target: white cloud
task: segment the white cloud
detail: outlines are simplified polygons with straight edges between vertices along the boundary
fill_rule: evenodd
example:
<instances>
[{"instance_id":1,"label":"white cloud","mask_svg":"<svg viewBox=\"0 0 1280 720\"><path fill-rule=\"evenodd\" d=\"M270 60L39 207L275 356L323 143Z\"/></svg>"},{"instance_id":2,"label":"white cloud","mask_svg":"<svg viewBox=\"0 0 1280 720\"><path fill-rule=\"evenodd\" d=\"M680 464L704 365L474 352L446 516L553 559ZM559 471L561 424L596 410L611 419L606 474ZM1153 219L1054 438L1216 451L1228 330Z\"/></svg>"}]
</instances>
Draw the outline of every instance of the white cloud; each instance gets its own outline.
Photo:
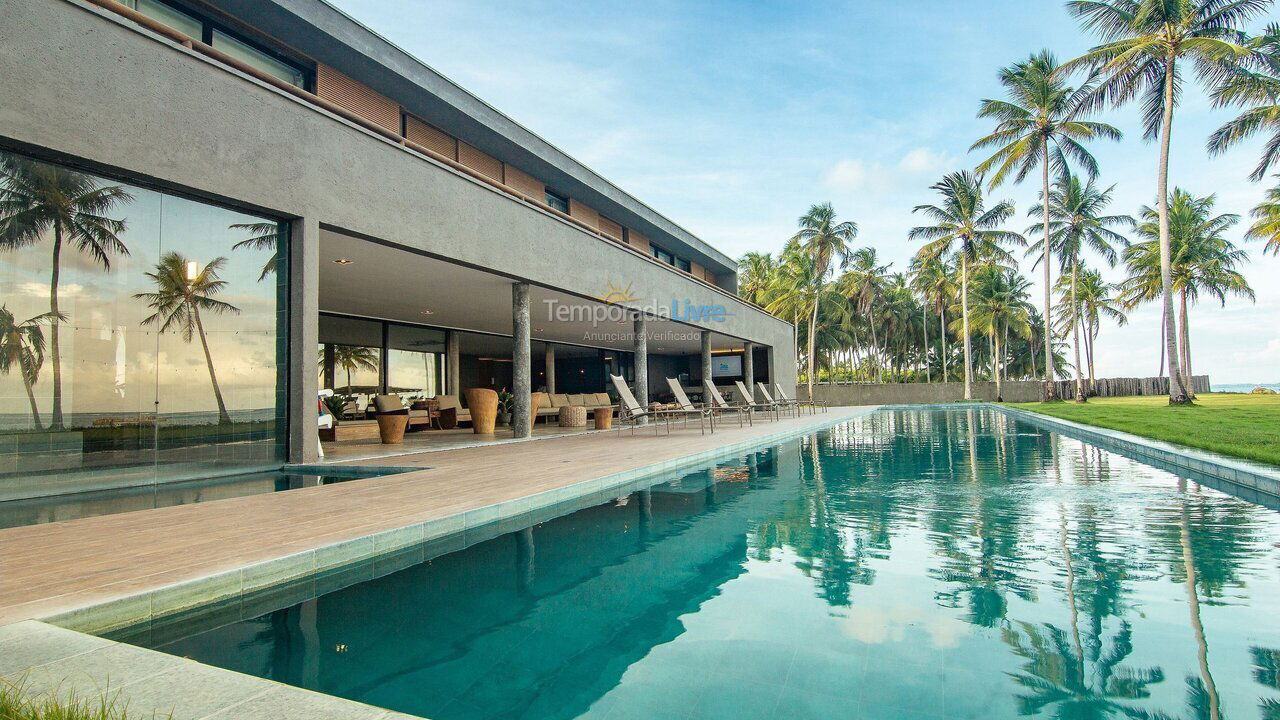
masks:
<instances>
[{"instance_id":1,"label":"white cloud","mask_svg":"<svg viewBox=\"0 0 1280 720\"><path fill-rule=\"evenodd\" d=\"M1272 367L1280 366L1280 337L1269 339L1265 347L1254 351L1238 351L1232 353L1232 359L1238 364L1273 363Z\"/></svg>"},{"instance_id":2,"label":"white cloud","mask_svg":"<svg viewBox=\"0 0 1280 720\"><path fill-rule=\"evenodd\" d=\"M824 174L824 181L829 187L840 190L856 190L861 189L865 186L870 174L862 161L858 160L840 160Z\"/></svg>"},{"instance_id":3,"label":"white cloud","mask_svg":"<svg viewBox=\"0 0 1280 720\"><path fill-rule=\"evenodd\" d=\"M944 153L936 152L927 147L917 147L904 155L899 164L900 169L906 172L913 173L937 172L944 169L952 160L950 156Z\"/></svg>"},{"instance_id":4,"label":"white cloud","mask_svg":"<svg viewBox=\"0 0 1280 720\"><path fill-rule=\"evenodd\" d=\"M23 283L19 286L22 294L33 297L47 297L50 291L47 283L30 281ZM84 286L74 283L59 285L59 297L66 298L78 296L84 291Z\"/></svg>"}]
</instances>

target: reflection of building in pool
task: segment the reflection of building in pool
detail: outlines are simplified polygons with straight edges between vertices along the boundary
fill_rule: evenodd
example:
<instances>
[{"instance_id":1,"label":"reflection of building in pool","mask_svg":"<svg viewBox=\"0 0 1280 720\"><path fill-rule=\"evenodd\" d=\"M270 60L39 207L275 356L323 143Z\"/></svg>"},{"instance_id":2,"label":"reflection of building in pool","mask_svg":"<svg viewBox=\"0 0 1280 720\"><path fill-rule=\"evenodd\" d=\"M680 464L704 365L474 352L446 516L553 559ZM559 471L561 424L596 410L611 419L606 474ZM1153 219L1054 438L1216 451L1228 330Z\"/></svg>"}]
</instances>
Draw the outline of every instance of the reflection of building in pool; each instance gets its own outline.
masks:
<instances>
[{"instance_id":1,"label":"reflection of building in pool","mask_svg":"<svg viewBox=\"0 0 1280 720\"><path fill-rule=\"evenodd\" d=\"M657 647L686 633L681 618L717 596L719 587L745 572L748 522L794 492L801 479L796 444L751 455L752 464L691 473L678 482L498 537L382 578L375 589L359 585L208 633L159 646L164 650L216 665L374 703L411 698L418 705L409 711L428 717L457 717L444 708L451 701L479 704L495 716L516 716L535 709L538 717L576 717L588 708L579 704L606 694L629 668ZM712 476L722 470L751 474L753 483L715 483ZM340 662L333 659L339 643L347 647Z\"/></svg>"},{"instance_id":2,"label":"reflection of building in pool","mask_svg":"<svg viewBox=\"0 0 1280 720\"><path fill-rule=\"evenodd\" d=\"M661 400L667 376L699 390L716 357L716 379L794 383L793 327L736 296L736 262L321 0L256 2L163 0L19 3L0 28L0 42L18 59L0 78L0 93L22 101L0 131L1 184L32 221L7 223L0 241L0 308L0 349L15 360L0 377L0 453L16 477L0 472L0 498L83 489L91 483L129 485L313 461L319 452L316 394L322 386L352 397L349 424L368 422L370 395L396 393L416 412L430 412L432 398L456 408L468 388L508 389L514 394L510 435L526 436L539 410L519 400L543 388L552 401L608 390L608 374L623 375L643 400ZM65 199L56 212L39 207L42 183ZM590 308L582 317L543 316L550 306ZM75 53L45 53L58 42L79 48Z\"/></svg>"}]
</instances>

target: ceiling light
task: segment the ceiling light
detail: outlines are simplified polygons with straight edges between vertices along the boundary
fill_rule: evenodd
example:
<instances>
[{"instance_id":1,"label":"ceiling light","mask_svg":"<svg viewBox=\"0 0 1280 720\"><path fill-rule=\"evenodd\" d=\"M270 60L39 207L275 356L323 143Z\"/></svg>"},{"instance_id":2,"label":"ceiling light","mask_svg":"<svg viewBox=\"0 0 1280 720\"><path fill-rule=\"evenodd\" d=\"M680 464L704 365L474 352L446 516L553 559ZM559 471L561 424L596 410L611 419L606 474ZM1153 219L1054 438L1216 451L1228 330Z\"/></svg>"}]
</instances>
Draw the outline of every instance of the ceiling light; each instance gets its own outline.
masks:
<instances>
[{"instance_id":1,"label":"ceiling light","mask_svg":"<svg viewBox=\"0 0 1280 720\"><path fill-rule=\"evenodd\" d=\"M340 265L347 265L353 263L351 259L343 257L345 258L340 258L333 260L334 263Z\"/></svg>"},{"instance_id":2,"label":"ceiling light","mask_svg":"<svg viewBox=\"0 0 1280 720\"><path fill-rule=\"evenodd\" d=\"M429 316L434 314L432 310L425 309L420 311L420 314L425 316Z\"/></svg>"}]
</instances>

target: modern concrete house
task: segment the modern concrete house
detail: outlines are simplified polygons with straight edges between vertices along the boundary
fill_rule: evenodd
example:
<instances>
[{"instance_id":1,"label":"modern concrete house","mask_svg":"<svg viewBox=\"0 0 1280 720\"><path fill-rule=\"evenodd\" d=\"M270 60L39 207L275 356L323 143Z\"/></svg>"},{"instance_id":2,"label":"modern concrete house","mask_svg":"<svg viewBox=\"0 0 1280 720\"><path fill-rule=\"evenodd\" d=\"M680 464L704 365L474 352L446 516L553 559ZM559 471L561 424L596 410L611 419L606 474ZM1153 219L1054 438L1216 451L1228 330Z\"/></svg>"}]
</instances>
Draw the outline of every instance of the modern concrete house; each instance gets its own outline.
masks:
<instances>
[{"instance_id":1,"label":"modern concrete house","mask_svg":"<svg viewBox=\"0 0 1280 720\"><path fill-rule=\"evenodd\" d=\"M709 371L716 379L795 383L794 327L737 297L734 261L495 109L322 0L9 0L0 23L0 208L0 337L11 361L0 379L0 498L180 479L314 461L318 456L317 393L324 386L349 395L455 396L474 386L510 390L515 398L511 434L530 434L530 392L605 392L609 373L626 376L640 398L659 399L668 376L697 389Z\"/></svg>"}]
</instances>

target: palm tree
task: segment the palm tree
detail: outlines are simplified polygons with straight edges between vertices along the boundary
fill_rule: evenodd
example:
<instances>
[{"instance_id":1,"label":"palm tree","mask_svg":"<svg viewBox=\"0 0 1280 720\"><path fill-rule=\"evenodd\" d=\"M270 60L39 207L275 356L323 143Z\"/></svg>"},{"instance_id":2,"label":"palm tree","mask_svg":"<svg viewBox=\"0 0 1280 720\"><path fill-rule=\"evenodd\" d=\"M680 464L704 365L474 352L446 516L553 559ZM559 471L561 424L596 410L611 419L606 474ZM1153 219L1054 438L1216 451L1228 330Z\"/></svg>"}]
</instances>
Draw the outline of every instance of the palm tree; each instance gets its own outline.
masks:
<instances>
[{"instance_id":1,"label":"palm tree","mask_svg":"<svg viewBox=\"0 0 1280 720\"><path fill-rule=\"evenodd\" d=\"M1064 174L1068 158L1079 163L1092 179L1097 173L1097 162L1080 142L1101 137L1114 140L1121 139L1121 132L1109 124L1082 120L1081 116L1087 109L1080 101L1095 90L1091 79L1078 89L1067 86L1053 53L1043 50L1024 61L1002 69L999 76L1009 100L983 99L978 116L998 120L995 130L974 143L970 149L997 148L992 155L977 166L976 170L981 176L994 169L987 188L994 189L1013 171L1015 182L1021 182L1037 167L1041 170L1043 227L1044 317L1052 317L1050 265L1051 261L1050 224L1050 167ZM1043 399L1048 402L1056 397L1052 363L1048 360L1052 352L1051 341L1046 332Z\"/></svg>"},{"instance_id":2,"label":"palm tree","mask_svg":"<svg viewBox=\"0 0 1280 720\"><path fill-rule=\"evenodd\" d=\"M1083 252L1087 248L1099 255L1113 268L1117 260L1116 246L1126 247L1129 240L1110 228L1116 226L1133 226L1133 219L1124 215L1101 215L1110 203L1114 185L1102 190L1096 187L1092 178L1084 185L1076 175L1064 174L1055 184L1049 195L1049 208L1034 207L1029 214L1033 216L1043 214L1050 218L1046 239L1037 241L1028 250L1028 254L1034 254L1047 240L1058 256L1063 279L1069 277L1069 313L1065 316L1067 328L1073 332L1076 376L1076 402L1086 402L1081 356L1077 291Z\"/></svg>"},{"instance_id":3,"label":"palm tree","mask_svg":"<svg viewBox=\"0 0 1280 720\"><path fill-rule=\"evenodd\" d=\"M1280 255L1280 184L1266 192L1266 199L1251 211L1251 216L1255 221L1248 229L1245 235L1246 239L1262 241L1265 243L1263 250L1264 254L1268 252Z\"/></svg>"},{"instance_id":4,"label":"palm tree","mask_svg":"<svg viewBox=\"0 0 1280 720\"><path fill-rule=\"evenodd\" d=\"M855 222L849 221L838 222L836 214L831 204L827 202L814 205L798 219L799 229L792 239L813 259L812 281L816 284L815 297L820 294L821 286L825 284L833 260L838 258L843 266L849 255L849 246L857 236L858 228ZM810 371L807 376L809 397L813 398L813 385L816 367L815 356L815 340L817 332L818 302L813 302L809 322L808 345L808 367Z\"/></svg>"},{"instance_id":5,"label":"palm tree","mask_svg":"<svg viewBox=\"0 0 1280 720\"><path fill-rule=\"evenodd\" d=\"M740 296L749 302L759 305L763 305L776 271L776 263L771 253L748 252L739 259L739 278L738 291Z\"/></svg>"},{"instance_id":6,"label":"palm tree","mask_svg":"<svg viewBox=\"0 0 1280 720\"><path fill-rule=\"evenodd\" d=\"M155 312L143 320L141 325L158 325L160 334L172 330L181 334L185 342L190 343L197 334L202 346L216 401L220 424L229 424L231 420L221 393L201 316L202 311L218 314L241 312L234 305L212 298L228 285L218 275L227 258L217 257L202 268L176 251L170 251L163 255L153 272L144 273L156 285L156 292L138 293L133 296L144 301Z\"/></svg>"},{"instance_id":7,"label":"palm tree","mask_svg":"<svg viewBox=\"0 0 1280 720\"><path fill-rule=\"evenodd\" d=\"M125 221L106 217L116 206L132 201L133 197L120 186L102 186L95 177L8 153L0 153L0 248L16 250L38 243L52 230L53 240L50 283L50 335L53 394L50 430L60 430L64 427L59 326L66 319L59 309L59 285L62 251L65 245L88 255L94 263L109 271L112 254L128 256L129 251L119 237L126 229Z\"/></svg>"},{"instance_id":8,"label":"palm tree","mask_svg":"<svg viewBox=\"0 0 1280 720\"><path fill-rule=\"evenodd\" d=\"M1214 90L1213 97L1216 106L1242 106L1248 108L1241 115L1225 124L1211 135L1206 143L1209 153L1216 155L1265 129L1273 133L1264 145L1262 157L1250 176L1251 180L1260 181L1274 163L1280 160L1280 24L1269 24L1261 36L1251 39L1247 44L1251 55Z\"/></svg>"},{"instance_id":9,"label":"palm tree","mask_svg":"<svg viewBox=\"0 0 1280 720\"><path fill-rule=\"evenodd\" d=\"M1193 62L1200 80L1210 85L1222 80L1230 62L1244 60L1251 55L1235 27L1264 11L1271 3L1267 0L1071 0L1067 5L1087 29L1098 33L1104 42L1061 67L1062 72L1088 66L1101 78L1086 104L1093 107L1123 105L1142 96L1145 138L1160 140L1157 168L1157 205L1162 296L1164 311L1166 353L1169 358L1170 404L1189 404L1190 394L1178 362L1174 321L1169 217L1168 164L1174 111L1182 86L1180 61Z\"/></svg>"},{"instance_id":10,"label":"palm tree","mask_svg":"<svg viewBox=\"0 0 1280 720\"><path fill-rule=\"evenodd\" d=\"M371 347L343 345L335 345L333 351L333 360L336 367L340 367L346 371L346 393L350 395L352 388L351 373L356 370L377 371L379 367L379 358L376 350ZM325 362L322 357L321 363Z\"/></svg>"},{"instance_id":11,"label":"palm tree","mask_svg":"<svg viewBox=\"0 0 1280 720\"><path fill-rule=\"evenodd\" d=\"M1100 320L1103 315L1115 321L1120 325L1127 324L1127 319L1122 305L1112 294L1118 287L1105 281L1098 271L1086 268L1080 271L1076 283L1075 293L1076 297L1074 312L1078 318L1082 318L1085 328L1085 339L1086 361L1088 368L1088 395L1094 394L1095 373L1094 360L1094 343L1100 330Z\"/></svg>"},{"instance_id":12,"label":"palm tree","mask_svg":"<svg viewBox=\"0 0 1280 720\"><path fill-rule=\"evenodd\" d=\"M881 300L885 292L884 276L891 264L881 265L875 247L863 247L849 254L848 268L837 283L838 292L849 300L855 312L869 319L868 327L872 340L872 348L878 353L880 345L877 335L876 308L877 301ZM875 365L878 381L882 379L881 366L877 360Z\"/></svg>"},{"instance_id":13,"label":"palm tree","mask_svg":"<svg viewBox=\"0 0 1280 720\"><path fill-rule=\"evenodd\" d=\"M28 398L35 431L44 430L33 390L45 358L46 343L41 325L52 321L52 316L47 313L19 322L6 306L0 306L0 374L8 374L15 370L19 371Z\"/></svg>"},{"instance_id":14,"label":"palm tree","mask_svg":"<svg viewBox=\"0 0 1280 720\"><path fill-rule=\"evenodd\" d=\"M1172 353L1181 352L1181 357L1169 357L1170 366L1176 363L1185 375L1178 380L1189 388L1191 371L1188 318L1188 301L1195 302L1203 291L1225 305L1227 295L1243 296L1253 300L1255 295L1243 276L1235 268L1247 260L1247 254L1223 237L1223 233L1238 222L1239 216L1232 214L1212 215L1216 196L1196 197L1177 187L1168 200L1167 228L1161 221L1158 210L1144 206L1141 212L1142 222L1137 229L1138 235L1149 239L1131 246L1123 253L1130 275L1122 284L1122 300L1130 308L1158 297L1162 291L1164 278L1164 255L1159 246L1159 238L1166 229L1170 239L1169 286L1180 298L1180 324L1182 335L1172 344Z\"/></svg>"},{"instance_id":15,"label":"palm tree","mask_svg":"<svg viewBox=\"0 0 1280 720\"><path fill-rule=\"evenodd\" d=\"M955 300L957 293L954 268L941 258L922 259L917 256L911 263L912 287L922 298L927 307L938 314L941 346L940 356L942 371L942 382L949 382L948 365L946 308Z\"/></svg>"},{"instance_id":16,"label":"palm tree","mask_svg":"<svg viewBox=\"0 0 1280 720\"><path fill-rule=\"evenodd\" d=\"M275 222L258 222L256 223L241 223L229 225L230 229L247 232L251 237L233 244L232 249L236 250L244 248L272 252L271 256L265 264L260 274L259 282L276 272L278 261L278 248L281 231L280 224Z\"/></svg>"},{"instance_id":17,"label":"palm tree","mask_svg":"<svg viewBox=\"0 0 1280 720\"><path fill-rule=\"evenodd\" d=\"M995 264L987 264L975 272L972 293L971 323L974 329L987 335L992 349L992 377L996 386L996 401L1002 401L1002 377L1006 366L1005 357L1008 333L1024 338L1031 336L1030 317L1030 308L1027 302L1029 283L1014 270Z\"/></svg>"},{"instance_id":18,"label":"palm tree","mask_svg":"<svg viewBox=\"0 0 1280 720\"><path fill-rule=\"evenodd\" d=\"M940 205L920 205L913 208L913 213L920 212L936 224L914 227L908 234L909 239L927 241L917 254L921 262L941 261L951 254L957 255L961 281L960 291L965 370L965 400L972 399L972 358L968 292L968 268L970 263L985 259L1010 260L1011 256L1002 247L1007 244L1025 244L1025 239L1019 234L998 229L1015 213L1011 201L1000 201L988 210L985 206L980 183L968 170L950 173L931 187L943 197Z\"/></svg>"}]
</instances>

